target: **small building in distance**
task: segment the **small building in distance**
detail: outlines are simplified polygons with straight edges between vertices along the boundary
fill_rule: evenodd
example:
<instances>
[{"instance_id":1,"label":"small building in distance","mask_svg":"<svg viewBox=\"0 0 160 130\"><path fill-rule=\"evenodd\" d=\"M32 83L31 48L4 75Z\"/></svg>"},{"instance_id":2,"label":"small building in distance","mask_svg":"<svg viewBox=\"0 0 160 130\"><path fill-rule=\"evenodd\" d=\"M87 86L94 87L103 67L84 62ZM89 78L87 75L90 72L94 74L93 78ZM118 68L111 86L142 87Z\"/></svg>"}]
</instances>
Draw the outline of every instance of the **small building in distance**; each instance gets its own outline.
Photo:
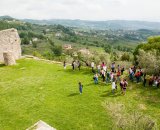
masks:
<instances>
[{"instance_id":1,"label":"small building in distance","mask_svg":"<svg viewBox=\"0 0 160 130\"><path fill-rule=\"evenodd\" d=\"M57 37L62 37L62 33L58 32L54 35Z\"/></svg>"},{"instance_id":2,"label":"small building in distance","mask_svg":"<svg viewBox=\"0 0 160 130\"><path fill-rule=\"evenodd\" d=\"M66 44L62 47L66 50L71 50L72 49L72 45L68 44Z\"/></svg>"},{"instance_id":3,"label":"small building in distance","mask_svg":"<svg viewBox=\"0 0 160 130\"><path fill-rule=\"evenodd\" d=\"M7 52L13 53L12 54L15 60L19 59L20 57L21 59L21 41L17 30L13 28L9 29L0 31L0 62L4 62L4 59L3 54Z\"/></svg>"},{"instance_id":4,"label":"small building in distance","mask_svg":"<svg viewBox=\"0 0 160 130\"><path fill-rule=\"evenodd\" d=\"M36 38L32 38L32 42L37 42L38 40L38 38L34 37Z\"/></svg>"}]
</instances>

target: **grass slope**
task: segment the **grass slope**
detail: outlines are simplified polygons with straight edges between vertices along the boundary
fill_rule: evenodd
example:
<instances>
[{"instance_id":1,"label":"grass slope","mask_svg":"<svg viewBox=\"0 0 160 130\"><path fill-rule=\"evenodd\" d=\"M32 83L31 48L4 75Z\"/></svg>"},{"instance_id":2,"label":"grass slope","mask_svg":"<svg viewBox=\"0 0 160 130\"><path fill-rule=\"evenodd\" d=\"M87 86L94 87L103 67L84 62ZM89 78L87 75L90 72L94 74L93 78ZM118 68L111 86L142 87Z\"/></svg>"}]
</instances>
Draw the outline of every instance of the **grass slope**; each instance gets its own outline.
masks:
<instances>
[{"instance_id":1,"label":"grass slope","mask_svg":"<svg viewBox=\"0 0 160 130\"><path fill-rule=\"evenodd\" d=\"M93 76L89 69L83 68L83 70L79 72L78 70L73 72L69 66L67 70L63 70L61 65L47 63L40 61L30 60L28 59L18 60L18 65L10 67L0 66L0 129L5 130L18 130L27 128L39 120L42 120L59 130L108 130L113 129L116 123L114 113L111 115L112 111L108 110L106 104L123 104L126 109L123 113L128 113L133 110L140 112L144 115L149 116L160 125L160 90L153 88L142 88L141 85L137 86L133 85L129 85L126 96L122 96L119 91L114 95L111 94L111 86L101 83L98 85L94 85L92 79ZM84 86L84 93L81 95L79 95L78 88L78 83L80 80ZM117 126L116 129L120 129ZM156 127L160 128L160 126Z\"/></svg>"}]
</instances>

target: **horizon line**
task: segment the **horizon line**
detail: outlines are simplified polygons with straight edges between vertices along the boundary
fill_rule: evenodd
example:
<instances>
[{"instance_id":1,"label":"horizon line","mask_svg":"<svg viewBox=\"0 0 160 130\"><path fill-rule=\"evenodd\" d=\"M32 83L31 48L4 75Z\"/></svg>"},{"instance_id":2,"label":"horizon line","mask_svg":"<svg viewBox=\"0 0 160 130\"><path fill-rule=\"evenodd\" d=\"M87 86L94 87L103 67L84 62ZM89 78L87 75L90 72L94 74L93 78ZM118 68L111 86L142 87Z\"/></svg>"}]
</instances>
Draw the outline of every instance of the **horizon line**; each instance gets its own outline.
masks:
<instances>
[{"instance_id":1,"label":"horizon line","mask_svg":"<svg viewBox=\"0 0 160 130\"><path fill-rule=\"evenodd\" d=\"M139 19L134 20L128 19L110 19L106 20L108 19L104 20L98 20L84 19L74 18L76 19L68 18L49 18L47 19L48 18L44 19L28 18L21 18L15 17L8 15L1 15L0 17L6 17L4 16L9 17L10 17L14 19L22 20L26 20L24 19L29 20L36 20L41 21L45 20L43 21L56 20L66 20L77 21L75 20L79 21L77 20L82 21L86 21L95 22L99 22L114 21L128 21L143 22L149 22L156 23L160 23L160 21L152 20L139 20L141 19L137 20Z\"/></svg>"}]
</instances>

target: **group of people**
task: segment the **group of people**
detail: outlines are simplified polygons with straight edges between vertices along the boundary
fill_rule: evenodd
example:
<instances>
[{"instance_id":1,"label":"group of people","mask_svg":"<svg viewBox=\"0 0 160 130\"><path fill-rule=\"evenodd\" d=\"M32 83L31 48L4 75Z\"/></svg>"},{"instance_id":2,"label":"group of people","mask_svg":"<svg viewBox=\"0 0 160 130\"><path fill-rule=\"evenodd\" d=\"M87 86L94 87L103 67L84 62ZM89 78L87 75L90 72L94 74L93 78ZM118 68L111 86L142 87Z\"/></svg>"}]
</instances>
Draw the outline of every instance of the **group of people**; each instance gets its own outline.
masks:
<instances>
[{"instance_id":1,"label":"group of people","mask_svg":"<svg viewBox=\"0 0 160 130\"><path fill-rule=\"evenodd\" d=\"M125 95L128 84L127 80L124 78L122 76L125 70L124 66L117 65L117 67L114 61L109 68L103 61L102 64L95 65L94 61L93 63L92 61L90 65L86 63L86 65L91 67L91 70L94 74L93 79L95 84L98 84L99 82L99 78L101 78L103 83L111 83L112 93L115 93L116 89L117 91L117 86L119 86L121 90L122 94L124 94ZM148 80L148 85L150 86L154 86L159 87L160 85L160 76L151 76L147 81L146 74L140 67L138 67L134 66L129 68L129 80L132 82L136 82L138 83L143 82L143 86L145 87ZM75 70L77 67L79 71L81 67L81 65L80 61L76 61L74 60L71 65L72 66L72 70ZM79 82L79 90L80 94L82 94L83 86L81 82ZM64 69L66 69L66 63L64 60Z\"/></svg>"},{"instance_id":2,"label":"group of people","mask_svg":"<svg viewBox=\"0 0 160 130\"><path fill-rule=\"evenodd\" d=\"M149 86L156 86L158 89L160 85L160 76L154 76L152 75L149 80L149 84L148 82ZM146 78L145 77L145 79L146 79Z\"/></svg>"},{"instance_id":3,"label":"group of people","mask_svg":"<svg viewBox=\"0 0 160 130\"><path fill-rule=\"evenodd\" d=\"M81 68L81 62L79 60L77 61L74 60L71 65L72 66L72 70L75 70L77 67L79 71ZM63 64L64 69L66 69L67 63L66 65L66 61L64 61Z\"/></svg>"},{"instance_id":4,"label":"group of people","mask_svg":"<svg viewBox=\"0 0 160 130\"><path fill-rule=\"evenodd\" d=\"M103 82L110 83L111 83L112 89L112 93L115 93L115 90L117 90L117 86L118 82L121 89L123 95L124 93L125 95L126 89L126 88L128 84L126 80L127 79L122 79L121 76L125 70L124 67L120 67L120 65L116 66L118 67L116 68L115 62L112 63L110 68L108 68L106 64L103 61L101 65L99 64L98 63L96 70L94 67L94 62L91 63L92 72L95 73L93 77L94 83L97 84L98 84L99 78L100 77L101 77Z\"/></svg>"},{"instance_id":5,"label":"group of people","mask_svg":"<svg viewBox=\"0 0 160 130\"><path fill-rule=\"evenodd\" d=\"M147 76L145 72L139 67L133 66L134 67L130 67L129 70L129 77L130 81L134 82L134 81L138 83L143 82L143 86L145 87L147 83L148 80L148 84L150 86L156 86L158 89L160 85L160 76L153 76L153 75L148 79L147 79L146 75Z\"/></svg>"}]
</instances>

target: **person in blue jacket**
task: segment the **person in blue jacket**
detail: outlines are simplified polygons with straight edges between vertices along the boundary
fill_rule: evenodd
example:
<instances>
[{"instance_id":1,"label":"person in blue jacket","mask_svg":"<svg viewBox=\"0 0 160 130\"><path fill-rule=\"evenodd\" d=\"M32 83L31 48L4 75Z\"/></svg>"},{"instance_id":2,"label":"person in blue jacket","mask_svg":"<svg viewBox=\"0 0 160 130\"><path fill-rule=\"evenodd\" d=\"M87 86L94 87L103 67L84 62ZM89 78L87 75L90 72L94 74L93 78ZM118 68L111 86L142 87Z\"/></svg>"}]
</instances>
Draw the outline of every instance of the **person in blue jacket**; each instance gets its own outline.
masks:
<instances>
[{"instance_id":1,"label":"person in blue jacket","mask_svg":"<svg viewBox=\"0 0 160 130\"><path fill-rule=\"evenodd\" d=\"M80 94L82 94L83 86L81 82L79 82L79 90Z\"/></svg>"}]
</instances>

